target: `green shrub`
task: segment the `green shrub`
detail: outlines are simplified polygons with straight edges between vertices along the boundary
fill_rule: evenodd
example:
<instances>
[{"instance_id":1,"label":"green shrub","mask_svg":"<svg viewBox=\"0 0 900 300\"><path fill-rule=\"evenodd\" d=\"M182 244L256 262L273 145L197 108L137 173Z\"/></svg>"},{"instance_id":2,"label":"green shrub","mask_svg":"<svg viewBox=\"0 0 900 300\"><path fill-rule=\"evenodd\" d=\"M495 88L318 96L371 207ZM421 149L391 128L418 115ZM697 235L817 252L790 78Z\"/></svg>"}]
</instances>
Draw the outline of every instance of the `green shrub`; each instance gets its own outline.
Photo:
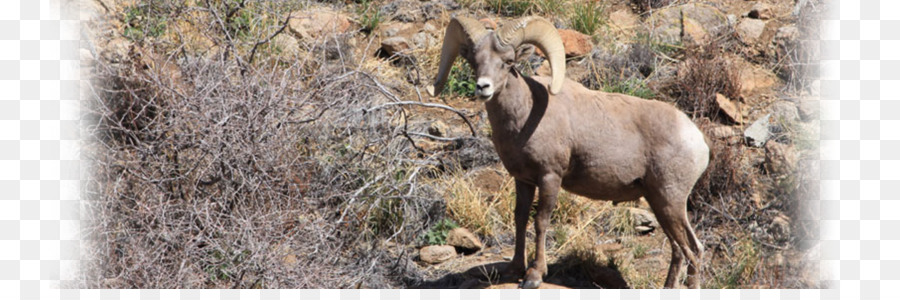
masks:
<instances>
[{"instance_id":1,"label":"green shrub","mask_svg":"<svg viewBox=\"0 0 900 300\"><path fill-rule=\"evenodd\" d=\"M441 245L446 244L446 240L449 232L451 230L459 227L455 222L449 219L443 219L432 226L430 230L425 233L422 238L425 245Z\"/></svg>"},{"instance_id":2,"label":"green shrub","mask_svg":"<svg viewBox=\"0 0 900 300\"><path fill-rule=\"evenodd\" d=\"M475 95L476 81L473 70L471 68L468 63L459 58L451 68L445 91L445 93L467 97L471 97Z\"/></svg>"},{"instance_id":3,"label":"green shrub","mask_svg":"<svg viewBox=\"0 0 900 300\"><path fill-rule=\"evenodd\" d=\"M621 81L617 81L611 82L603 87L603 91L611 93L618 93L630 95L646 99L652 99L656 97L655 92L647 86L646 81L634 77Z\"/></svg>"},{"instance_id":4,"label":"green shrub","mask_svg":"<svg viewBox=\"0 0 900 300\"><path fill-rule=\"evenodd\" d=\"M367 34L371 33L380 23L383 19L383 17L380 13L380 10L373 6L369 0L362 0L357 10L357 13L359 16L360 23L362 27L362 31Z\"/></svg>"},{"instance_id":5,"label":"green shrub","mask_svg":"<svg viewBox=\"0 0 900 300\"><path fill-rule=\"evenodd\" d=\"M574 30L593 36L593 35L605 22L602 15L603 15L605 8L603 5L598 2L592 1L579 1L573 4L573 14L570 18L570 24Z\"/></svg>"},{"instance_id":6,"label":"green shrub","mask_svg":"<svg viewBox=\"0 0 900 300\"><path fill-rule=\"evenodd\" d=\"M125 14L123 18L124 27L123 32L123 36L132 41L140 41L147 37L158 37L165 33L167 26L167 18L157 12L148 4L139 4L125 8Z\"/></svg>"},{"instance_id":7,"label":"green shrub","mask_svg":"<svg viewBox=\"0 0 900 300\"><path fill-rule=\"evenodd\" d=\"M521 16L531 12L534 5L533 0L487 0L485 4L492 12L502 15L507 16Z\"/></svg>"}]
</instances>

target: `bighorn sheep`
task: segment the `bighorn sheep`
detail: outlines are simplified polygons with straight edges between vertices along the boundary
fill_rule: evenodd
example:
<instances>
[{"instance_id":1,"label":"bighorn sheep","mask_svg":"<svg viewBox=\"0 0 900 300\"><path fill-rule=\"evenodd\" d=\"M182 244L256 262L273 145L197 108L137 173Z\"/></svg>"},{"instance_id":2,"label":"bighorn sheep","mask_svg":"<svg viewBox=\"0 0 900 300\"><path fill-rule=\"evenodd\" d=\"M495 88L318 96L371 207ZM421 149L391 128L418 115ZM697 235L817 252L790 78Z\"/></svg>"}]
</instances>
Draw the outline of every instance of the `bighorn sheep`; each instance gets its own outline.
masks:
<instances>
[{"instance_id":1,"label":"bighorn sheep","mask_svg":"<svg viewBox=\"0 0 900 300\"><path fill-rule=\"evenodd\" d=\"M576 82L565 79L565 59L562 41L553 25L541 17L525 17L506 23L496 31L486 29L482 23L466 17L456 17L451 20L446 30L436 82L426 90L433 96L439 94L445 85L452 63L458 55L463 56L473 68L477 77L476 96L485 101L495 148L504 166L515 179L516 196L515 219L515 252L511 262L502 273L508 278L520 278L524 274L523 288L537 288L546 274L545 239L551 212L555 208L560 187L585 198L626 201L645 197L670 242L672 255L664 287L674 288L686 257L688 264L687 287L698 288L703 248L690 225L686 209L687 196L708 165L710 152L706 137L689 118L671 104L624 95L590 90ZM552 73L550 77L523 77L513 66L515 62L530 55L534 48L527 44L537 46L548 57ZM540 191L535 220L536 256L532 266L526 270L525 235L529 214L536 188Z\"/></svg>"}]
</instances>

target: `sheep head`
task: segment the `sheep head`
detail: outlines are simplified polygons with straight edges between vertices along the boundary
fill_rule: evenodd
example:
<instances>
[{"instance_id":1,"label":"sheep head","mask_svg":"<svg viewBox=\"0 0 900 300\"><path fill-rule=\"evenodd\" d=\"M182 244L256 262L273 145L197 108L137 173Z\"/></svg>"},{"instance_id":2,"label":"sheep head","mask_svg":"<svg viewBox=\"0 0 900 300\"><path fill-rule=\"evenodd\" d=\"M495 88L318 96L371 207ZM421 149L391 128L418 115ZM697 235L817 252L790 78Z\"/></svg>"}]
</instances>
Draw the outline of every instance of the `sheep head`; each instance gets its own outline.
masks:
<instances>
[{"instance_id":1,"label":"sheep head","mask_svg":"<svg viewBox=\"0 0 900 300\"><path fill-rule=\"evenodd\" d=\"M445 85L452 65L457 56L463 56L473 68L477 77L476 95L487 100L504 87L515 62L528 57L533 51L532 45L541 49L547 56L551 66L552 78L549 90L553 95L560 92L565 75L565 53L562 41L555 27L548 21L540 17L525 17L505 23L497 31L487 30L481 22L465 17L454 17L447 28L442 48L439 71L434 84L427 87L428 93L433 96L439 94Z\"/></svg>"}]
</instances>

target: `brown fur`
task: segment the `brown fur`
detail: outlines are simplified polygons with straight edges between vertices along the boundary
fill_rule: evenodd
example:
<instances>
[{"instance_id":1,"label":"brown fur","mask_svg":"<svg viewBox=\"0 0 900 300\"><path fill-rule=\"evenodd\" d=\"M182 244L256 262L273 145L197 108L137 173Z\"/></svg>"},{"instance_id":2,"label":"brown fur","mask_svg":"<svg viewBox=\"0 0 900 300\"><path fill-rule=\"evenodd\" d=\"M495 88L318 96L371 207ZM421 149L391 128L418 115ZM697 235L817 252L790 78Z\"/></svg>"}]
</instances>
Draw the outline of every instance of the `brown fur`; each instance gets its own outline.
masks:
<instances>
[{"instance_id":1,"label":"brown fur","mask_svg":"<svg viewBox=\"0 0 900 300\"><path fill-rule=\"evenodd\" d=\"M545 240L551 212L556 205L559 189L563 188L573 193L594 199L625 201L645 197L670 241L673 255L664 287L674 287L684 259L688 260L688 287L699 288L700 260L703 250L688 221L686 210L687 196L708 163L708 139L700 146L697 139L704 136L683 113L670 104L623 95L592 91L573 81L566 81L560 93L552 96L547 89L550 77L524 77L517 73L510 62L514 58L522 58L527 51L518 53L509 47L501 47L492 32L468 47L462 54L473 66L478 77L490 80L496 89L485 104L493 134L492 139L503 165L515 179L517 198L515 213L516 237L514 258L504 274L516 279L525 272L523 287L532 288L539 286L547 272L545 256ZM536 261L526 270L525 258L525 229L536 188L539 200L535 221L536 243Z\"/></svg>"}]
</instances>

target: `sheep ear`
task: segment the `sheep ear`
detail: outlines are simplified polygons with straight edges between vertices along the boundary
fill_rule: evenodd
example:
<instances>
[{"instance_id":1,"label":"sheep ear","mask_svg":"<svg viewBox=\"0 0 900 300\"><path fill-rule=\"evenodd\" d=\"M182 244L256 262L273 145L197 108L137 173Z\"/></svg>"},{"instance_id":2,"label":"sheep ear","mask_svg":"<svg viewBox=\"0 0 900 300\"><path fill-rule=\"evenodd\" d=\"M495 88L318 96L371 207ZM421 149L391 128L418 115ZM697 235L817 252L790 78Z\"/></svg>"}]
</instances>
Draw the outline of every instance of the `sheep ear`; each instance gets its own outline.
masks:
<instances>
[{"instance_id":1,"label":"sheep ear","mask_svg":"<svg viewBox=\"0 0 900 300\"><path fill-rule=\"evenodd\" d=\"M516 52L516 56L515 60L517 61L521 61L529 58L535 52L535 48L533 45L529 44L524 44L517 48Z\"/></svg>"}]
</instances>

